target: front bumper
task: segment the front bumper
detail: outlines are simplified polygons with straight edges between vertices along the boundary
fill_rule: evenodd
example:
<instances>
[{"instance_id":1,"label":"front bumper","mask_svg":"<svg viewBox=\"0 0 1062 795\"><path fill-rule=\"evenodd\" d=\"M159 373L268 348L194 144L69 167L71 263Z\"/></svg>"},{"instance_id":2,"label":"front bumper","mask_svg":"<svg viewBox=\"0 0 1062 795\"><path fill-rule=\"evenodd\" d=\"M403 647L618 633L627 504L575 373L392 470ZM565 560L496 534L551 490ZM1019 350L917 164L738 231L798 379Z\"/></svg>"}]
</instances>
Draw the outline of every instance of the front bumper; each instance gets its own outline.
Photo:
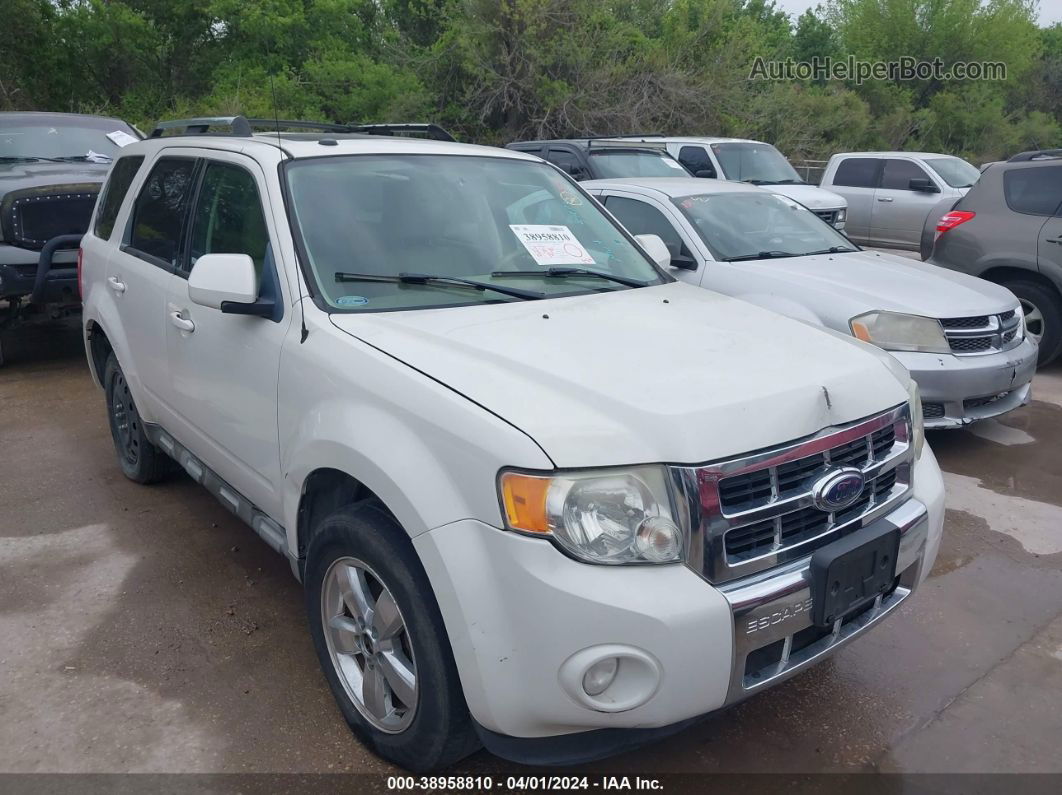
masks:
<instances>
[{"instance_id":1,"label":"front bumper","mask_svg":"<svg viewBox=\"0 0 1062 795\"><path fill-rule=\"evenodd\" d=\"M811 624L808 560L715 588L684 565L629 567L590 566L567 558L545 541L498 530L474 520L457 522L418 536L414 542L438 598L468 705L488 748L508 758L535 762L569 761L599 756L671 731L700 716L745 698L814 664L890 615L928 573L937 554L943 522L943 483L934 456L928 448L914 468L913 498L882 518L903 528L897 587L869 610L822 634ZM617 655L634 673L618 694L608 690L596 704L573 686L572 665L596 655Z\"/></svg>"},{"instance_id":2,"label":"front bumper","mask_svg":"<svg viewBox=\"0 0 1062 795\"><path fill-rule=\"evenodd\" d=\"M1027 404L1031 397L1031 384L1036 368L1038 349L1032 341L1025 339L1017 347L1001 352L966 356L905 352L889 352L910 371L921 392L926 429L958 428L978 420L1001 415Z\"/></svg>"},{"instance_id":3,"label":"front bumper","mask_svg":"<svg viewBox=\"0 0 1062 795\"><path fill-rule=\"evenodd\" d=\"M0 298L7 299L32 296L37 281L41 252L0 243ZM42 294L42 303L75 303L79 302L76 270L77 246L72 250L59 250L54 253Z\"/></svg>"}]
</instances>

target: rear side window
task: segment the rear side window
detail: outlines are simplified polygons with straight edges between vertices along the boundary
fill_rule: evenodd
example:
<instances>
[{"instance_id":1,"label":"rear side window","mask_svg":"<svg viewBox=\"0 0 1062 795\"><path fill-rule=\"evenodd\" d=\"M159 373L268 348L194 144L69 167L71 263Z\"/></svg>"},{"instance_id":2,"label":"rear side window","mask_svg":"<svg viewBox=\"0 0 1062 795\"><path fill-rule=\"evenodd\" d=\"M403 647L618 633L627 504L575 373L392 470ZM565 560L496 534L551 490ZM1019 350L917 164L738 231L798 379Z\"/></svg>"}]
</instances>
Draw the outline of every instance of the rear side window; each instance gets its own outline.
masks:
<instances>
[{"instance_id":1,"label":"rear side window","mask_svg":"<svg viewBox=\"0 0 1062 795\"><path fill-rule=\"evenodd\" d=\"M1060 213L1062 206L1062 166L1011 169L1004 173L1004 193L1007 204L1013 211L1026 214L1049 216Z\"/></svg>"},{"instance_id":2,"label":"rear side window","mask_svg":"<svg viewBox=\"0 0 1062 795\"><path fill-rule=\"evenodd\" d=\"M840 163L834 176L832 184L839 186L872 188L876 186L880 160L876 158L847 158Z\"/></svg>"},{"instance_id":3,"label":"rear side window","mask_svg":"<svg viewBox=\"0 0 1062 795\"><path fill-rule=\"evenodd\" d=\"M97 237L107 240L111 236L116 219L124 199L135 176L144 160L144 156L128 156L119 158L114 164L100 199L100 209L97 216L94 232Z\"/></svg>"},{"instance_id":4,"label":"rear side window","mask_svg":"<svg viewBox=\"0 0 1062 795\"><path fill-rule=\"evenodd\" d=\"M714 177L716 172L714 166L708 153L704 147L700 146L682 146L680 150L678 158L679 162L695 175L700 171L710 171Z\"/></svg>"},{"instance_id":5,"label":"rear side window","mask_svg":"<svg viewBox=\"0 0 1062 795\"><path fill-rule=\"evenodd\" d=\"M605 197L605 206L631 234L656 234L663 240L673 257L685 252L681 237L676 229L661 211L646 203L638 200L615 196Z\"/></svg>"},{"instance_id":6,"label":"rear side window","mask_svg":"<svg viewBox=\"0 0 1062 795\"><path fill-rule=\"evenodd\" d=\"M145 255L171 267L176 265L180 239L192 186L195 160L186 158L163 158L155 164L142 187L135 204L129 247L139 253Z\"/></svg>"},{"instance_id":7,"label":"rear side window","mask_svg":"<svg viewBox=\"0 0 1062 795\"><path fill-rule=\"evenodd\" d=\"M256 183L253 176L241 167L225 163L213 162L208 165L204 174L193 219L189 254L191 266L202 255L212 253L246 254L251 257L260 276L268 243L268 233Z\"/></svg>"},{"instance_id":8,"label":"rear side window","mask_svg":"<svg viewBox=\"0 0 1062 795\"><path fill-rule=\"evenodd\" d=\"M580 177L584 176L584 169L576 155L568 150L558 149L549 149L546 158L550 162L554 164L567 173L575 177Z\"/></svg>"},{"instance_id":9,"label":"rear side window","mask_svg":"<svg viewBox=\"0 0 1062 795\"><path fill-rule=\"evenodd\" d=\"M898 159L886 159L884 166L880 187L884 189L903 190L910 190L910 180L915 179L929 179L928 174L919 166L911 161Z\"/></svg>"}]
</instances>

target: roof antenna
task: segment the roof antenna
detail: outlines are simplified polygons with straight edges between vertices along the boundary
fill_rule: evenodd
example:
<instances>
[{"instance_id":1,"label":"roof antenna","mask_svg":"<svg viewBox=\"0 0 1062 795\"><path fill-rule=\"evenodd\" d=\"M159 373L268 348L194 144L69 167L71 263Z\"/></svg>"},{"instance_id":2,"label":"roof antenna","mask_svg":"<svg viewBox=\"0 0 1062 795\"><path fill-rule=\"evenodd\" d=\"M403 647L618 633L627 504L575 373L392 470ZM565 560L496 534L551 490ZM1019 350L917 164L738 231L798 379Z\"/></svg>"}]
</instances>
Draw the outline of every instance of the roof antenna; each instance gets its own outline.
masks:
<instances>
[{"instance_id":1,"label":"roof antenna","mask_svg":"<svg viewBox=\"0 0 1062 795\"><path fill-rule=\"evenodd\" d=\"M281 153L285 154L282 143L277 99L272 71L270 69L269 74L269 78L274 114L275 130L277 138L277 146ZM296 278L299 294L300 326L301 324L300 344L305 342L308 336L308 329L305 320L305 307L301 281L302 273L298 272ZM267 51L271 57L271 52L267 47Z\"/></svg>"}]
</instances>

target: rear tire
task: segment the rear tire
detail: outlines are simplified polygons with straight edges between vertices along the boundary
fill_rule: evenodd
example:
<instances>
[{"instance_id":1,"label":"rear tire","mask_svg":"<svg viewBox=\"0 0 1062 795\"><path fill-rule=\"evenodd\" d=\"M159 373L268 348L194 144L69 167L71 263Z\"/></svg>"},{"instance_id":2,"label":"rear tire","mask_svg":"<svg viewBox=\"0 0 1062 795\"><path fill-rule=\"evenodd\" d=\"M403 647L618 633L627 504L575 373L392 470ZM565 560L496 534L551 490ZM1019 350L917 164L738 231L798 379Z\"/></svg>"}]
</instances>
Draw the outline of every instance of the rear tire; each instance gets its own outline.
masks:
<instances>
[{"instance_id":1,"label":"rear tire","mask_svg":"<svg viewBox=\"0 0 1062 795\"><path fill-rule=\"evenodd\" d=\"M339 509L319 523L307 554L305 585L306 609L318 658L337 703L352 732L379 756L417 774L447 767L480 747L468 710L442 618L430 583L406 535L394 518L375 502L363 501Z\"/></svg>"},{"instance_id":2,"label":"rear tire","mask_svg":"<svg viewBox=\"0 0 1062 795\"><path fill-rule=\"evenodd\" d=\"M1039 347L1038 366L1042 367L1050 363L1062 353L1062 297L1056 292L1036 282L1018 279L1003 282L1016 296L1019 300L1026 318L1026 335L1030 337L1040 337Z\"/></svg>"},{"instance_id":3,"label":"rear tire","mask_svg":"<svg viewBox=\"0 0 1062 795\"><path fill-rule=\"evenodd\" d=\"M105 365L104 384L107 401L109 425L119 463L124 475L129 479L140 484L149 484L162 480L171 468L171 460L148 439L144 431L143 424L123 372L115 356L111 352Z\"/></svg>"}]
</instances>

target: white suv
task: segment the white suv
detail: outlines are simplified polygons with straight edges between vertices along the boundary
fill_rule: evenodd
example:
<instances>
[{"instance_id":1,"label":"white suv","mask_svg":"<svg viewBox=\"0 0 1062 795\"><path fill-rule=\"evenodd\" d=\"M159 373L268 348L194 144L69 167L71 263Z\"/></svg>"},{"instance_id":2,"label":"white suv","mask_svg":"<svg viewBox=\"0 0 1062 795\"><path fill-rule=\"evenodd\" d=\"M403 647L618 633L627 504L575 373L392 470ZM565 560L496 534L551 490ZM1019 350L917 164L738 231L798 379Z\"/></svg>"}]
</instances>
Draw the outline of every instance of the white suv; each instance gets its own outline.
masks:
<instances>
[{"instance_id":1,"label":"white suv","mask_svg":"<svg viewBox=\"0 0 1062 795\"><path fill-rule=\"evenodd\" d=\"M377 753L412 770L438 769L481 745L512 760L572 762L630 746L759 691L821 659L895 610L927 574L937 553L943 520L942 476L923 438L918 394L904 369L882 351L672 279L646 254L667 258L658 239L634 240L573 181L537 158L503 149L338 133L257 135L237 116L229 133L153 137L123 149L98 204L81 253L86 345L93 375L104 389L120 467L135 482L157 481L175 461L287 558L305 588L308 619L323 670L348 724Z\"/></svg>"}]
</instances>

